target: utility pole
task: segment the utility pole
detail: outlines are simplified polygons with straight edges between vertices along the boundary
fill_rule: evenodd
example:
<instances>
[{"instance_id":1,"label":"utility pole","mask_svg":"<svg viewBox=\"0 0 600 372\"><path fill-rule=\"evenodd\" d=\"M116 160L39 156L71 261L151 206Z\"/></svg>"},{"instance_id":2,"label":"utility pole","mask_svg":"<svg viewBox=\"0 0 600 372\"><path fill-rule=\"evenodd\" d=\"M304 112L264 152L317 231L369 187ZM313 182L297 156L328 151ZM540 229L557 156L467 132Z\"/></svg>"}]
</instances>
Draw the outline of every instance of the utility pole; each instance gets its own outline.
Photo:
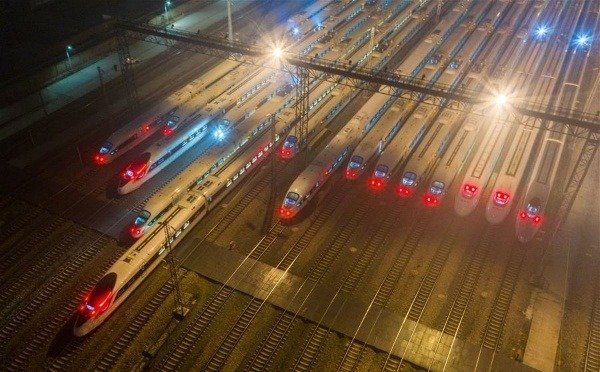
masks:
<instances>
[{"instance_id":1,"label":"utility pole","mask_svg":"<svg viewBox=\"0 0 600 372\"><path fill-rule=\"evenodd\" d=\"M231 0L227 0L227 6L228 26L228 41L231 42L233 41L233 31L232 24L231 5Z\"/></svg>"},{"instance_id":2,"label":"utility pole","mask_svg":"<svg viewBox=\"0 0 600 372\"><path fill-rule=\"evenodd\" d=\"M166 260L168 264L170 275L170 279L175 291L175 306L173 312L174 317L180 320L183 319L189 310L185 306L182 296L180 287L179 268L175 260L172 250L172 242L173 238L169 229L175 230L165 222L161 222L165 232L165 245L167 252Z\"/></svg>"},{"instance_id":3,"label":"utility pole","mask_svg":"<svg viewBox=\"0 0 600 372\"><path fill-rule=\"evenodd\" d=\"M105 85L103 77L106 72L99 66L97 66L98 75L100 83L102 95L103 95L104 106L105 112L107 119L110 117L109 102L106 93Z\"/></svg>"},{"instance_id":4,"label":"utility pole","mask_svg":"<svg viewBox=\"0 0 600 372\"><path fill-rule=\"evenodd\" d=\"M276 192L276 185L277 181L276 176L276 169L275 171L276 164L275 159L276 155L275 151L276 129L276 123L275 114L271 114L270 118L271 126L271 141L273 145L272 151L270 155L270 192L268 201L264 221L263 219L262 233L265 234L269 231L272 223L272 217L274 208Z\"/></svg>"},{"instance_id":5,"label":"utility pole","mask_svg":"<svg viewBox=\"0 0 600 372\"><path fill-rule=\"evenodd\" d=\"M366 68L370 68L371 57L372 57L374 45L374 41L375 27L372 27L370 31L370 40L369 55Z\"/></svg>"}]
</instances>

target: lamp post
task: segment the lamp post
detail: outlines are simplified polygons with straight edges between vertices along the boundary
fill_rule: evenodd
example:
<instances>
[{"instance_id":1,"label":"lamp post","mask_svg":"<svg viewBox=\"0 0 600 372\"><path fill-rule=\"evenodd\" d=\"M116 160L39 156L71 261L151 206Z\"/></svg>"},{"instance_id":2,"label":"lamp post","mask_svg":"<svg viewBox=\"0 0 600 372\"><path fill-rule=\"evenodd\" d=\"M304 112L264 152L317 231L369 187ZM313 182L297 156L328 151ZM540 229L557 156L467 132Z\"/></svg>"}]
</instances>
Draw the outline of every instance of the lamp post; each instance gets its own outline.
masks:
<instances>
[{"instance_id":1,"label":"lamp post","mask_svg":"<svg viewBox=\"0 0 600 372\"><path fill-rule=\"evenodd\" d=\"M172 4L170 0L166 0L164 3L164 7L165 19L169 20L169 11L171 7Z\"/></svg>"},{"instance_id":2,"label":"lamp post","mask_svg":"<svg viewBox=\"0 0 600 372\"><path fill-rule=\"evenodd\" d=\"M69 69L73 70L72 69L71 54L73 50L73 48L71 45L67 45L66 48L66 53Z\"/></svg>"},{"instance_id":3,"label":"lamp post","mask_svg":"<svg viewBox=\"0 0 600 372\"><path fill-rule=\"evenodd\" d=\"M228 27L228 41L231 42L233 41L233 31L232 24L231 5L231 0L227 0L227 7Z\"/></svg>"}]
</instances>

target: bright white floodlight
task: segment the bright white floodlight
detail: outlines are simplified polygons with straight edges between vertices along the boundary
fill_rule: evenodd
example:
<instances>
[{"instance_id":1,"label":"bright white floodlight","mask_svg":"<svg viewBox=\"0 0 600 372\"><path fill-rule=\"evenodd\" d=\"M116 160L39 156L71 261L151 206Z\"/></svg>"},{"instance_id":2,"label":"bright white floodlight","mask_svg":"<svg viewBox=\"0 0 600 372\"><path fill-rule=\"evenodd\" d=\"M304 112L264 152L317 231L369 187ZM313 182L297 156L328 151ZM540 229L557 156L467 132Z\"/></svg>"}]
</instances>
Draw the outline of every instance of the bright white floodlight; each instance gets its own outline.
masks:
<instances>
[{"instance_id":1,"label":"bright white floodlight","mask_svg":"<svg viewBox=\"0 0 600 372\"><path fill-rule=\"evenodd\" d=\"M501 106L505 105L508 99L506 95L502 94L498 94L497 96L496 94L495 101L496 105Z\"/></svg>"},{"instance_id":2,"label":"bright white floodlight","mask_svg":"<svg viewBox=\"0 0 600 372\"><path fill-rule=\"evenodd\" d=\"M283 54L283 50L279 47L275 47L272 52L272 54L275 59L279 59L281 58Z\"/></svg>"}]
</instances>

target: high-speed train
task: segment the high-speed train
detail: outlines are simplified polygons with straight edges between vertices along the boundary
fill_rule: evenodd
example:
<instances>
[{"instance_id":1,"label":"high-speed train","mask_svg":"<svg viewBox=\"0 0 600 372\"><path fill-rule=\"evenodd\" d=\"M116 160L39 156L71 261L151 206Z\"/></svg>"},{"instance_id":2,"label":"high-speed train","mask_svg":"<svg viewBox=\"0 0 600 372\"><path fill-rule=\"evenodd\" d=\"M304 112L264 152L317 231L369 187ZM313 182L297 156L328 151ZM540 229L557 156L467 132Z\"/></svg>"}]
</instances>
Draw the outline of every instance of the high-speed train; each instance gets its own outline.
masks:
<instances>
[{"instance_id":1,"label":"high-speed train","mask_svg":"<svg viewBox=\"0 0 600 372\"><path fill-rule=\"evenodd\" d=\"M151 145L144 151L132 162L126 166L120 175L119 184L117 188L117 192L122 195L134 191L144 183L171 163L181 154L204 138L208 130L208 126L210 119L201 117L193 124L179 131L171 138L164 138L157 142Z\"/></svg>"},{"instance_id":2,"label":"high-speed train","mask_svg":"<svg viewBox=\"0 0 600 372\"><path fill-rule=\"evenodd\" d=\"M286 194L282 204L278 211L280 217L284 219L291 219L313 198L326 182L334 171L340 166L351 150L353 145L359 137L363 127L367 123L369 116L363 112L359 112L334 138L317 156L294 181Z\"/></svg>"},{"instance_id":3,"label":"high-speed train","mask_svg":"<svg viewBox=\"0 0 600 372\"><path fill-rule=\"evenodd\" d=\"M516 233L519 241L525 243L531 240L537 232L543 223L545 210L548 200L557 172L563 149L564 134L560 139L552 138L551 133L546 133L548 134L543 144L540 154L537 159L533 171L533 176L529 184L524 198L525 202L524 208L520 210L516 219Z\"/></svg>"},{"instance_id":4,"label":"high-speed train","mask_svg":"<svg viewBox=\"0 0 600 372\"><path fill-rule=\"evenodd\" d=\"M375 94L353 117L311 162L291 185L278 211L279 216L283 219L292 219L313 198L326 182L334 171L339 167L363 135L373 126L377 119L377 115L381 108L378 103L382 98Z\"/></svg>"},{"instance_id":5,"label":"high-speed train","mask_svg":"<svg viewBox=\"0 0 600 372\"><path fill-rule=\"evenodd\" d=\"M248 67L233 61L225 61L177 91L151 110L114 132L100 147L94 158L95 163L102 165L110 163L120 156L146 140L165 127L173 127L173 131L180 120L184 118L198 106L204 105L220 91L226 90L232 83L234 77L242 77L249 71ZM166 134L172 134L168 130Z\"/></svg>"},{"instance_id":6,"label":"high-speed train","mask_svg":"<svg viewBox=\"0 0 600 372\"><path fill-rule=\"evenodd\" d=\"M346 177L349 179L356 179L364 170L369 160L384 151L388 144L392 142L404 122L406 114L414 111L414 105L408 105L404 100L399 103L391 107L390 111L386 112L377 125L361 142L356 148L353 153L346 169ZM413 77L421 71L423 66L422 62L427 59L427 56L436 51L440 46L439 44L431 45L432 40L428 36L425 43L419 44L413 52L401 64L396 71L401 74L408 74ZM440 29L433 30L430 34L440 35L446 32L459 17L458 9L454 9L450 15L445 16ZM378 188L384 187L385 180L373 177L369 182L371 187ZM398 142L390 147L403 146L404 142ZM397 152L393 148L391 152ZM415 21L411 17L411 22Z\"/></svg>"},{"instance_id":7,"label":"high-speed train","mask_svg":"<svg viewBox=\"0 0 600 372\"><path fill-rule=\"evenodd\" d=\"M347 165L345 175L347 179L354 180L360 176L366 167L370 159L385 148L386 138L392 138L395 133L392 128L399 128L399 122L402 117L400 111L406 106L406 102L402 100L398 101L395 97L388 97L377 92L373 97L373 104L382 108L374 116L372 120L374 127L362 140L353 152Z\"/></svg>"},{"instance_id":8,"label":"high-speed train","mask_svg":"<svg viewBox=\"0 0 600 372\"><path fill-rule=\"evenodd\" d=\"M260 100L262 96L257 95L260 91L263 95L271 93L264 88L271 86L276 74L258 74L246 80L244 84L231 89L204 107L198 108L187 117L175 135L167 136L145 149L132 163L128 164L122 172L117 190L118 194L126 194L135 190L174 161L205 136L209 123L221 116L221 112L230 108L242 110L239 116L249 116L253 111L252 103L256 100ZM234 121L226 121L215 127L215 134L222 133L232 126L236 126L240 119L238 118ZM249 113L245 106L250 106Z\"/></svg>"},{"instance_id":9,"label":"high-speed train","mask_svg":"<svg viewBox=\"0 0 600 372\"><path fill-rule=\"evenodd\" d=\"M430 125L428 124L437 111L433 106L422 105L416 110L422 112L414 114L406 125L406 131L401 130L398 136L406 136L409 132L411 137L405 137L406 145L393 156L388 162L390 171L388 177L395 173L395 169L410 152L415 149L405 166L395 190L398 195L404 197L409 197L413 195L419 186L426 178L428 169L432 163L443 154L452 136L452 129L458 117L458 113L451 111L445 111ZM428 205L434 205L437 198L447 191L442 187L437 187L438 193L431 191L437 197L432 199ZM381 159L379 166L385 165Z\"/></svg>"},{"instance_id":10,"label":"high-speed train","mask_svg":"<svg viewBox=\"0 0 600 372\"><path fill-rule=\"evenodd\" d=\"M177 177L177 185L171 182L149 200L146 204L144 208L135 219L128 229L131 236L135 238L139 238L168 212L173 206L173 201L176 201L181 195L181 190L186 189L180 185L186 185L195 181L199 174L209 174L212 170L211 163L209 164L201 159L198 162L208 164L203 166L198 165L198 167L192 166L182 172L182 175ZM254 119L247 115L235 115L236 109L233 109L224 114L223 119L225 121L239 123L241 119L246 120L240 124L242 128L236 128L229 136L244 138L246 131L254 131L257 129L250 124ZM258 108L250 110L253 117L260 117L268 114L273 107L279 105L286 107L293 92L278 90L282 92L285 96L272 96L271 102L269 107ZM311 94L311 98L309 116L314 118L314 112L318 110L325 101L327 94L331 94L331 89L326 87L322 89L322 94L317 95ZM288 112L283 112L281 116L291 118L293 115ZM335 107L328 111L323 120L327 119ZM203 159L211 156L204 154ZM387 61L387 59L382 58L382 61ZM169 185L176 185L172 187Z\"/></svg>"},{"instance_id":11,"label":"high-speed train","mask_svg":"<svg viewBox=\"0 0 600 372\"><path fill-rule=\"evenodd\" d=\"M478 127L476 120L472 115L464 120L461 127L448 146L436 167L426 192L423 198L427 205L439 205L449 190L453 189L453 183L456 176L460 170L470 152L474 146Z\"/></svg>"},{"instance_id":12,"label":"high-speed train","mask_svg":"<svg viewBox=\"0 0 600 372\"><path fill-rule=\"evenodd\" d=\"M271 136L268 131L270 120L266 117L274 110L267 111L265 107L254 114L249 120L259 124L251 126L250 135L239 140L234 146L244 148L240 151L223 151L208 171L200 175L195 175L192 181L175 203L175 207L168 210L158 222L148 232L146 236L138 241L115 263L84 299L79 309L73 331L76 336L84 336L101 324L137 287L158 265L166 251L164 229L160 227L166 224L171 231L171 246L175 247L195 223L220 202L236 184L260 164L267 154L273 150L281 134L288 131L294 117L293 113L288 109L282 113L283 120L277 122L275 142L271 142ZM182 187L179 178L169 183L178 182L174 187Z\"/></svg>"},{"instance_id":13,"label":"high-speed train","mask_svg":"<svg viewBox=\"0 0 600 372\"><path fill-rule=\"evenodd\" d=\"M537 156L530 181L523 199L525 205L518 213L516 220L516 234L519 241L523 243L529 242L536 234L544 222L546 209L558 171L567 136L567 132L562 124L550 123L551 130L545 132L544 140L540 151ZM578 97L580 100L580 89L589 59L589 54L585 49L582 54L573 53L569 55L567 74L563 83L557 89L559 96L558 100L560 107L567 107L572 109L576 108ZM593 12L587 12L585 22L595 23L594 29L598 26L597 18L598 14ZM557 67L548 71L554 77L561 69ZM587 101L594 99L590 97Z\"/></svg>"},{"instance_id":14,"label":"high-speed train","mask_svg":"<svg viewBox=\"0 0 600 372\"><path fill-rule=\"evenodd\" d=\"M270 141L270 135L267 133L254 139L251 146L230 160L222 164L218 170L199 179L183 191L184 196L177 200L175 208L170 209L161 222L156 224L143 238L139 240L118 259L83 300L78 310L73 330L74 335L80 337L85 336L108 318L158 265L167 252L165 229L169 229L171 247L175 247L193 226L218 204L242 178L261 163L272 150L276 143Z\"/></svg>"},{"instance_id":15,"label":"high-speed train","mask_svg":"<svg viewBox=\"0 0 600 372\"><path fill-rule=\"evenodd\" d=\"M516 197L517 190L525 174L536 139L540 135L539 126L525 123L517 128L515 134L512 138L508 155L503 163L486 206L486 217L487 221L493 224L499 224L509 215ZM565 58L562 47L559 45L549 44L555 48L548 59L547 53L543 56L549 60L545 64L546 69L545 76L553 76L558 72L563 58ZM546 92L553 88L555 79L546 79L543 83L534 85L528 96L537 97L542 97L545 101L551 96L543 92ZM540 49L546 44L536 43L536 49Z\"/></svg>"},{"instance_id":16,"label":"high-speed train","mask_svg":"<svg viewBox=\"0 0 600 372\"><path fill-rule=\"evenodd\" d=\"M467 216L474 210L477 205L482 193L498 159L506 138L510 129L507 124L499 120L497 112L490 117L485 116L490 124L484 137L474 157L469 166L461 183L461 191L456 195L454 208L456 213L460 216Z\"/></svg>"},{"instance_id":17,"label":"high-speed train","mask_svg":"<svg viewBox=\"0 0 600 372\"><path fill-rule=\"evenodd\" d=\"M499 154L510 131L506 128L502 128L496 124L491 128L486 128L487 133L476 155L467 172L455 201L455 212L461 216L469 215L476 207L482 192L492 173L496 161L488 161L489 157L496 159L496 153ZM502 80L497 82L499 86L508 86L518 90L524 89L526 81L524 77L532 75L530 70L526 69L520 74L516 72L517 64L522 62L534 69L536 56L539 49L543 49L543 45L536 44L533 51L527 48L527 44L522 41L516 39L509 47L509 52L503 54L500 61L491 68L490 76ZM507 183L503 182L504 186L496 187L492 193L486 207L486 219L493 223L499 223L506 215L500 219L489 215L497 215L499 207L500 214L507 213L517 187L516 183L511 181ZM523 172L527 158L514 151L520 151L532 145L533 141L527 145L527 141L536 136L530 137L532 127L523 132L524 127L517 128L517 134L513 138L521 138L517 141L513 141L509 151L510 162L505 160L500 174L509 173L516 173L519 166ZM504 114L497 110L503 111L505 107L497 107L488 112L501 116L501 120L506 118ZM508 76L504 76L504 71L514 71ZM529 15L534 18L533 9L530 9ZM510 184L514 184L515 190L510 191ZM530 53L523 55L528 49ZM516 142L521 142L516 148ZM503 177L499 176L497 182ZM495 120L493 117L487 120Z\"/></svg>"},{"instance_id":18,"label":"high-speed train","mask_svg":"<svg viewBox=\"0 0 600 372\"><path fill-rule=\"evenodd\" d=\"M374 19L366 23L360 24L368 30L358 37L356 41L342 54L335 51L328 57L335 59L350 59L354 60L353 66L360 66L367 62L374 63L376 69L387 62L387 56L382 57L380 53L377 56L371 55L376 46L384 42L392 42L401 36L398 32L399 28L393 32L379 33L375 36L375 42L371 44L371 32L369 26L373 23ZM345 87L339 87L339 83L331 84L321 83L312 94L319 96L327 94L333 90L332 94L328 95L325 102L320 110L314 114L309 116L308 131L308 135L320 130L359 93L357 90L342 89ZM295 156L300 146L296 135L290 133L283 143L279 151L279 155L285 159L289 159ZM403 14L407 19L411 19L409 10L404 7L396 9L391 14L393 19L397 16ZM349 37L359 29L355 25L344 33L344 37ZM404 19L399 20L404 23ZM339 82L344 81L341 78Z\"/></svg>"}]
</instances>

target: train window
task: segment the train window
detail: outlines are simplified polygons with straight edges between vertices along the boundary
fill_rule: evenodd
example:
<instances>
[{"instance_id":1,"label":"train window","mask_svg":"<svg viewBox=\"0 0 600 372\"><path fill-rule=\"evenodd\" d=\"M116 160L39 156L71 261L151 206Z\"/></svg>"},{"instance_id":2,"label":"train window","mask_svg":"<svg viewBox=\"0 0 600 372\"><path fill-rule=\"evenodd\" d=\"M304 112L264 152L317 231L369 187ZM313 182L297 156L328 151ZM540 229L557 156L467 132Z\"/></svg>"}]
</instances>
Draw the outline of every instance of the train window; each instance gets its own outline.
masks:
<instances>
[{"instance_id":1,"label":"train window","mask_svg":"<svg viewBox=\"0 0 600 372\"><path fill-rule=\"evenodd\" d=\"M142 210L135 219L134 224L137 225L144 225L151 215L147 210Z\"/></svg>"},{"instance_id":2,"label":"train window","mask_svg":"<svg viewBox=\"0 0 600 372\"><path fill-rule=\"evenodd\" d=\"M357 168L361 166L364 160L364 158L363 157L358 155L353 155L349 163L349 167L352 168Z\"/></svg>"},{"instance_id":3,"label":"train window","mask_svg":"<svg viewBox=\"0 0 600 372\"><path fill-rule=\"evenodd\" d=\"M402 178L402 184L406 186L412 186L415 182L417 177L415 173L413 172L405 172Z\"/></svg>"},{"instance_id":4,"label":"train window","mask_svg":"<svg viewBox=\"0 0 600 372\"><path fill-rule=\"evenodd\" d=\"M210 196L210 202L216 201L221 194L226 190L226 187L222 187Z\"/></svg>"},{"instance_id":5,"label":"train window","mask_svg":"<svg viewBox=\"0 0 600 372\"><path fill-rule=\"evenodd\" d=\"M173 205L173 203L171 203L164 208L150 221L149 226L151 226L163 216ZM150 217L150 213L148 211L148 217Z\"/></svg>"},{"instance_id":6,"label":"train window","mask_svg":"<svg viewBox=\"0 0 600 372\"><path fill-rule=\"evenodd\" d=\"M445 185L442 182L438 181L433 181L430 187L430 192L435 195L439 195L443 193Z\"/></svg>"},{"instance_id":7,"label":"train window","mask_svg":"<svg viewBox=\"0 0 600 372\"><path fill-rule=\"evenodd\" d=\"M389 167L385 165L381 164L376 167L375 174L376 177L385 177L387 174L389 170Z\"/></svg>"},{"instance_id":8,"label":"train window","mask_svg":"<svg viewBox=\"0 0 600 372\"><path fill-rule=\"evenodd\" d=\"M536 215L540 212L541 208L541 200L538 198L534 198L528 203L527 208L527 210L530 215Z\"/></svg>"},{"instance_id":9,"label":"train window","mask_svg":"<svg viewBox=\"0 0 600 372\"><path fill-rule=\"evenodd\" d=\"M109 142L106 142L100 147L99 152L101 154L105 154L109 152L113 145Z\"/></svg>"},{"instance_id":10,"label":"train window","mask_svg":"<svg viewBox=\"0 0 600 372\"><path fill-rule=\"evenodd\" d=\"M298 200L300 199L300 195L298 193L294 192L288 192L284 200L284 205L295 205Z\"/></svg>"},{"instance_id":11,"label":"train window","mask_svg":"<svg viewBox=\"0 0 600 372\"><path fill-rule=\"evenodd\" d=\"M206 208L206 204L202 204L198 210L192 215L189 221L192 221L196 219Z\"/></svg>"}]
</instances>

